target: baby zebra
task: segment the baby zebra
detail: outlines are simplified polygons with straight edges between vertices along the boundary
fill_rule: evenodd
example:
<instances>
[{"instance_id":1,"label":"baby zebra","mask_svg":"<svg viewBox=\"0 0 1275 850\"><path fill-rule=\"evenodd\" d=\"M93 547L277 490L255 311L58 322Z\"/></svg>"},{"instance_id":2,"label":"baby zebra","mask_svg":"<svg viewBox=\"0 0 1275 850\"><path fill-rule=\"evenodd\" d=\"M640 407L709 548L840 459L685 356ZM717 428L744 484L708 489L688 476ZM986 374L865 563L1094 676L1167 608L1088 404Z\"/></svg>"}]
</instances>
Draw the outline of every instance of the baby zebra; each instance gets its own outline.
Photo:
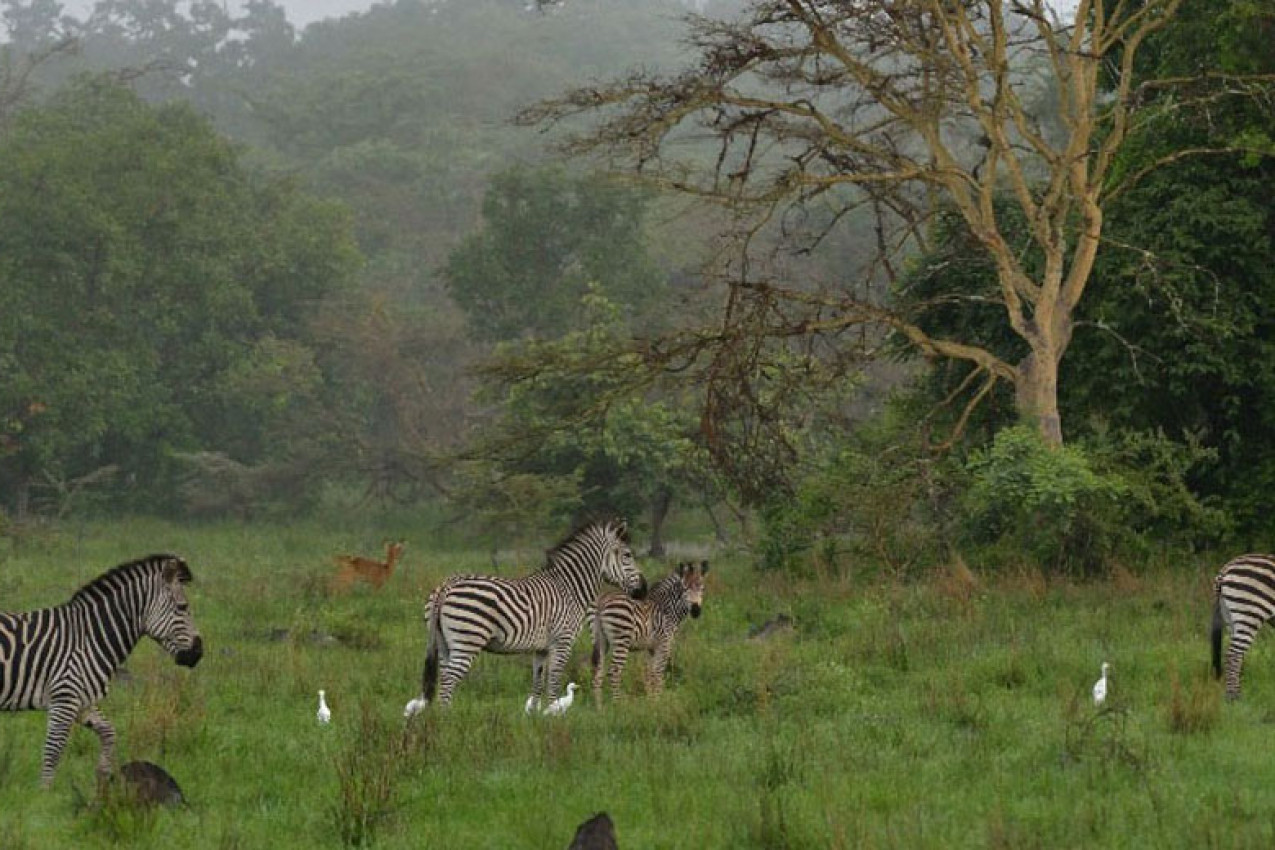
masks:
<instances>
[{"instance_id":1,"label":"baby zebra","mask_svg":"<svg viewBox=\"0 0 1275 850\"><path fill-rule=\"evenodd\" d=\"M645 600L637 601L620 594L608 593L599 599L591 616L594 645L592 654L594 698L599 703L602 696L603 660L609 650L611 654L609 677L613 698L619 696L623 669L631 649L648 649L653 657L647 675L648 693L658 693L662 690L664 674L670 659L675 633L686 616L699 618L704 592L704 578L710 567L706 560L697 565L684 562L653 586Z\"/></svg>"}]
</instances>

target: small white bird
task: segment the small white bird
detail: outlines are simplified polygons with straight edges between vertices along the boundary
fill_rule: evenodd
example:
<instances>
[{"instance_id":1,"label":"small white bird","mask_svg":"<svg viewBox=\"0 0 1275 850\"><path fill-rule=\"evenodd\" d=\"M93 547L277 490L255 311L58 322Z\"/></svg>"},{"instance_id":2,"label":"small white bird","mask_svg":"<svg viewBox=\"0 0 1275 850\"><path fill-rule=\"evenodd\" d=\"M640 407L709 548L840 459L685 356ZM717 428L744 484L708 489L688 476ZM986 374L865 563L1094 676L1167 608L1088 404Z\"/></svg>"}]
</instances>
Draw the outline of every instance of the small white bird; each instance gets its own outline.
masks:
<instances>
[{"instance_id":1,"label":"small white bird","mask_svg":"<svg viewBox=\"0 0 1275 850\"><path fill-rule=\"evenodd\" d=\"M524 706L524 714L531 714L535 709L539 709L541 705L541 701L539 697L533 694L528 697Z\"/></svg>"},{"instance_id":2,"label":"small white bird","mask_svg":"<svg viewBox=\"0 0 1275 850\"><path fill-rule=\"evenodd\" d=\"M577 687L576 683L572 682L567 684L567 693L553 702L542 711L544 715L556 716L565 714L573 702L574 697L574 693Z\"/></svg>"},{"instance_id":3,"label":"small white bird","mask_svg":"<svg viewBox=\"0 0 1275 850\"><path fill-rule=\"evenodd\" d=\"M1104 702L1107 696L1108 686L1107 676L1109 665L1107 662L1103 662L1101 666L1102 675L1095 683L1092 690L1093 699L1095 706L1101 706Z\"/></svg>"},{"instance_id":4,"label":"small white bird","mask_svg":"<svg viewBox=\"0 0 1275 850\"><path fill-rule=\"evenodd\" d=\"M319 700L319 706L316 714L318 722L322 724L326 724L330 722L331 718L331 712L325 700L325 691L321 688L318 692Z\"/></svg>"},{"instance_id":5,"label":"small white bird","mask_svg":"<svg viewBox=\"0 0 1275 850\"><path fill-rule=\"evenodd\" d=\"M406 719L412 717L424 710L428 705L428 701L422 696L414 698L407 703L404 709L403 715Z\"/></svg>"}]
</instances>

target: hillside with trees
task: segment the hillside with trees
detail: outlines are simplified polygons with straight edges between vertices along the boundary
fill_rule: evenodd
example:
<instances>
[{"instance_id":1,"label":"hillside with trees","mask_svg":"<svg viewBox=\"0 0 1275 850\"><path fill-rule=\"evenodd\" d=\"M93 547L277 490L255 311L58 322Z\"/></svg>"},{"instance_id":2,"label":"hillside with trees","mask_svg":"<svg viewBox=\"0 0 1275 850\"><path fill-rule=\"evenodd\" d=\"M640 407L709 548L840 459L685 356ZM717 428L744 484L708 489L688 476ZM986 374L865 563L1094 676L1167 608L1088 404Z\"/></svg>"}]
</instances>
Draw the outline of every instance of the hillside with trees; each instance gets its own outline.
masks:
<instances>
[{"instance_id":1,"label":"hillside with trees","mask_svg":"<svg viewBox=\"0 0 1275 850\"><path fill-rule=\"evenodd\" d=\"M1271 474L1266 372L1272 242L1269 10L1236 0L1216 14L1199 3L1085 4L1077 21L1059 21L1043 4L816 4L792 2L671 3L610 0L398 2L296 31L277 4L102 2L82 20L52 2L3 0L5 74L0 79L0 361L10 377L0 390L0 507L14 517L104 509L244 516L309 510L329 492L457 508L496 537L607 509L641 517L657 542L669 511L735 508L766 565L927 565L977 550L990 565L1022 553L1058 569L1090 570L1232 539L1262 545Z\"/></svg>"}]
</instances>

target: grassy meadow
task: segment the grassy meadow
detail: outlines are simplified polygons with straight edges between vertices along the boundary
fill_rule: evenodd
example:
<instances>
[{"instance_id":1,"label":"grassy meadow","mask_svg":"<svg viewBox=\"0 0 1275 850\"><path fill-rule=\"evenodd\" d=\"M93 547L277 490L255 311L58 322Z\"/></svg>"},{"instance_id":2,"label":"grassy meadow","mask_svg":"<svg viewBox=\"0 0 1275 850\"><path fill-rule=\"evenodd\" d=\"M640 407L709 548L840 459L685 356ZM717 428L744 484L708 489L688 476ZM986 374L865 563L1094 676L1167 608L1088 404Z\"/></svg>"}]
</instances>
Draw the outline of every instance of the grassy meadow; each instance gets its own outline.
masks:
<instances>
[{"instance_id":1,"label":"grassy meadow","mask_svg":"<svg viewBox=\"0 0 1275 850\"><path fill-rule=\"evenodd\" d=\"M1051 582L1032 572L975 580L959 570L908 584L873 575L797 580L757 573L742 554L714 556L703 617L684 625L664 696L642 699L636 658L627 677L633 698L598 711L588 697L588 637L578 642L572 675L585 689L565 718L524 717L531 668L527 658L483 655L458 691L454 707L404 723L401 709L418 691L424 644L419 611L428 588L451 571L487 571L488 556L430 541L430 532L349 520L322 524L181 526L146 520L70 527L0 548L0 608L16 610L57 604L105 568L156 550L186 556L197 578L189 596L208 651L195 671L177 667L148 639L102 706L119 731L118 761L149 759L171 771L191 801L188 809L145 811L92 799L97 737L77 729L51 792L37 789L44 713L0 714L0 847L314 848L358 845L388 848L566 848L577 824L601 809L611 813L622 848L1271 847L1275 841L1275 640L1259 640L1249 659L1244 701L1224 706L1220 686L1205 677L1211 562L1097 583ZM354 550L376 555L385 536L408 537L402 570L378 593L365 586L337 597L327 591L333 553ZM1112 663L1111 698L1101 711L1090 706L1089 690L1104 659ZM782 612L796 627L759 642L748 631ZM326 688L335 719L327 728L314 720L317 689ZM644 558L643 569L654 580L670 566Z\"/></svg>"}]
</instances>

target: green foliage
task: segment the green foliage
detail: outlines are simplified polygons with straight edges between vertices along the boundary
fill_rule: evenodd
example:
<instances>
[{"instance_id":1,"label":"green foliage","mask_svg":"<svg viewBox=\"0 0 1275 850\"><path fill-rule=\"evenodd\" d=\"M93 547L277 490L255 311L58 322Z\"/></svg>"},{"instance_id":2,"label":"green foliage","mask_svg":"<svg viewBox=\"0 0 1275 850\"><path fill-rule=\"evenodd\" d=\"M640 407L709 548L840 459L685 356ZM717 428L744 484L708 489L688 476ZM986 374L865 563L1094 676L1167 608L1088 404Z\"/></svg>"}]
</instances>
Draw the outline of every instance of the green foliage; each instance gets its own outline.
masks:
<instances>
[{"instance_id":1,"label":"green foliage","mask_svg":"<svg viewBox=\"0 0 1275 850\"><path fill-rule=\"evenodd\" d=\"M486 369L486 396L500 400L499 413L471 447L470 453L495 465L494 479L503 481L512 476L533 476L545 486L571 482L579 489L570 500L563 494L548 504L575 505L585 515L613 512L629 517L640 517L660 492L686 488L706 492L711 480L694 481L703 460L694 438L695 422L683 401L643 385L640 360L628 348L625 324L618 306L592 286L578 307L584 327L552 340L503 343ZM492 503L499 513L504 499Z\"/></svg>"},{"instance_id":2,"label":"green foliage","mask_svg":"<svg viewBox=\"0 0 1275 850\"><path fill-rule=\"evenodd\" d=\"M1199 500L1186 485L1192 469L1211 459L1213 453L1194 444L1169 442L1162 434L1125 432L1073 443L1057 449L1046 446L1032 428L1019 426L1000 431L990 446L973 452L966 466L968 482L963 488L958 526L964 542L982 553L978 563L1018 566L1026 563L1050 570L1088 574L1104 570L1119 560L1143 565L1169 553L1179 554L1223 540L1229 529L1226 515Z\"/></svg>"},{"instance_id":3,"label":"green foliage","mask_svg":"<svg viewBox=\"0 0 1275 850\"><path fill-rule=\"evenodd\" d=\"M645 200L636 190L608 184L596 178L570 176L560 169L513 169L493 177L483 203L483 228L468 236L450 256L446 271L449 291L466 314L475 336L488 342L528 336L548 338L579 328L579 300L592 288L632 311L656 300L662 291L661 275L647 253L643 223Z\"/></svg>"},{"instance_id":4,"label":"green foliage","mask_svg":"<svg viewBox=\"0 0 1275 850\"><path fill-rule=\"evenodd\" d=\"M7 377L0 391L5 456L0 459L0 479L11 498L39 477L72 478L115 463L143 485L159 480L169 448L223 448L250 459L276 445L282 409L298 410L316 385L304 334L316 301L347 283L357 258L338 208L306 197L285 182L257 180L241 165L235 149L185 106L149 107L125 90L102 81L86 80L57 95L47 106L21 113L0 141L0 359ZM271 369L291 372L268 389L260 379ZM283 390L279 383L308 369L308 382Z\"/></svg>"},{"instance_id":5,"label":"green foliage","mask_svg":"<svg viewBox=\"0 0 1275 850\"><path fill-rule=\"evenodd\" d=\"M973 453L967 467L972 482L963 499L968 518L963 530L969 542L976 544L998 543L1007 558L1020 557L1023 562L1042 565L1057 571L1096 572L1113 549L1127 487L1119 478L1097 472L1085 452L1077 446L1048 447L1032 427L1018 426L1000 431L990 446Z\"/></svg>"},{"instance_id":6,"label":"green foliage","mask_svg":"<svg viewBox=\"0 0 1275 850\"><path fill-rule=\"evenodd\" d=\"M901 576L937 563L943 555L943 518L937 514L933 496L940 471L936 459L917 446L915 431L901 426L887 413L877 422L861 424L853 433L828 445L825 456L809 455L790 497L769 500L759 511L762 527L758 550L761 568L796 573L882 570Z\"/></svg>"}]
</instances>

